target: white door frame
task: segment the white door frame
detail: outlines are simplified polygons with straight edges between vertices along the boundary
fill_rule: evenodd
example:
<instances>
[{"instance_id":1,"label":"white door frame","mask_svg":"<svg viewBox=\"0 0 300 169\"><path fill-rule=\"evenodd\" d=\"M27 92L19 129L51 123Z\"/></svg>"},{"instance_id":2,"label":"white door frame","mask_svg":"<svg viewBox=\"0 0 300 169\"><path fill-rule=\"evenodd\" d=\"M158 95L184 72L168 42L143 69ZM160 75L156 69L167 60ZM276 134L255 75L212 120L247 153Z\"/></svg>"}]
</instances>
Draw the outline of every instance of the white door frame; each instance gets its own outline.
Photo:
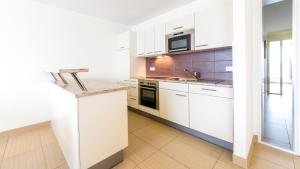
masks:
<instances>
[{"instance_id":1,"label":"white door frame","mask_svg":"<svg viewBox=\"0 0 300 169\"><path fill-rule=\"evenodd\" d=\"M263 67L264 62L263 61L263 53L264 51L262 37L263 39L262 22L262 0L255 0L257 1L254 8L254 15L256 12L257 16L254 16L254 23L256 23L254 29L254 51L256 51L256 57L254 57L253 62L255 66L253 76L254 74L254 85L253 83L254 89L254 113L257 114L257 125L256 123L257 129L258 140L261 144L262 140L263 107L262 103L263 75L264 72ZM300 28L300 1L296 0L293 0L293 42L294 46L293 67L293 75L294 97L294 150L291 152L300 156L300 123L299 125L300 117L300 30L297 30L297 28ZM274 147L285 151L287 150L276 147Z\"/></svg>"}]
</instances>

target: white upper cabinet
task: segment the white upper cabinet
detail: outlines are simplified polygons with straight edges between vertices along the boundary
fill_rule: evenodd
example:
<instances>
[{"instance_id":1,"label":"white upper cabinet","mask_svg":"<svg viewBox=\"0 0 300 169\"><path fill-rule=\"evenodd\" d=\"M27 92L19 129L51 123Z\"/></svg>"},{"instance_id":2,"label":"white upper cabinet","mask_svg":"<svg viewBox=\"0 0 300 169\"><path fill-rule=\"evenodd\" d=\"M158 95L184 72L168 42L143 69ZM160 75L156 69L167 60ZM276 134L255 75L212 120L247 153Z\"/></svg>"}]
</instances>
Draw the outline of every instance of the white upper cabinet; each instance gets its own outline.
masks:
<instances>
[{"instance_id":1,"label":"white upper cabinet","mask_svg":"<svg viewBox=\"0 0 300 169\"><path fill-rule=\"evenodd\" d=\"M190 14L192 15L189 15L175 19L176 20L171 21L166 24L166 34L170 34L173 33L178 32L189 29L193 29L195 25L194 22L194 14Z\"/></svg>"},{"instance_id":2,"label":"white upper cabinet","mask_svg":"<svg viewBox=\"0 0 300 169\"><path fill-rule=\"evenodd\" d=\"M137 56L153 56L161 54L163 54L166 52L165 39L165 24L160 24L162 25L151 26L142 31L138 31L137 34Z\"/></svg>"},{"instance_id":3,"label":"white upper cabinet","mask_svg":"<svg viewBox=\"0 0 300 169\"><path fill-rule=\"evenodd\" d=\"M145 31L143 30L139 30L137 33L137 37L136 35L137 39L136 41L137 47L136 47L137 49L137 56L144 56L145 54Z\"/></svg>"},{"instance_id":4,"label":"white upper cabinet","mask_svg":"<svg viewBox=\"0 0 300 169\"><path fill-rule=\"evenodd\" d=\"M152 55L154 54L155 46L155 32L154 27L150 27L146 29L145 32L145 55Z\"/></svg>"},{"instance_id":5,"label":"white upper cabinet","mask_svg":"<svg viewBox=\"0 0 300 169\"><path fill-rule=\"evenodd\" d=\"M117 41L117 50L129 49L130 47L130 32L126 32L124 33L123 33L119 35L118 34Z\"/></svg>"},{"instance_id":6,"label":"white upper cabinet","mask_svg":"<svg viewBox=\"0 0 300 169\"><path fill-rule=\"evenodd\" d=\"M166 53L166 39L165 41L166 36L164 35L166 35L165 24L161 24L163 25L159 25L155 26L155 47L154 54L162 54Z\"/></svg>"},{"instance_id":7,"label":"white upper cabinet","mask_svg":"<svg viewBox=\"0 0 300 169\"><path fill-rule=\"evenodd\" d=\"M221 2L216 3L207 8L200 11L195 14L195 50L224 47L232 46L233 33L233 22L232 7L232 3L226 2Z\"/></svg>"}]
</instances>

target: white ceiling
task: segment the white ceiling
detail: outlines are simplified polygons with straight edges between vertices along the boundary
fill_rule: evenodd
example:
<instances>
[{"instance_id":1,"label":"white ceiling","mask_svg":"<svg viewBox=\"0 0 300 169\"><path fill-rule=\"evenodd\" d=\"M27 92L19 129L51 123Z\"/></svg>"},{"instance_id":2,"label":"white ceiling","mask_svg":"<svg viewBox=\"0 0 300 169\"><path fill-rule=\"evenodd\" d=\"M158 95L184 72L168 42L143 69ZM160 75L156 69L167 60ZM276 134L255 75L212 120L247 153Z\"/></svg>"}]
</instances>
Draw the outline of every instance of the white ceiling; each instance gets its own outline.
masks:
<instances>
[{"instance_id":1,"label":"white ceiling","mask_svg":"<svg viewBox=\"0 0 300 169\"><path fill-rule=\"evenodd\" d=\"M51 5L68 9L85 14L94 16L113 21L119 23L131 26L144 21L151 18L162 14L168 11L189 3L196 0L37 0Z\"/></svg>"},{"instance_id":2,"label":"white ceiling","mask_svg":"<svg viewBox=\"0 0 300 169\"><path fill-rule=\"evenodd\" d=\"M283 1L285 0L263 0L263 5L268 5L279 2Z\"/></svg>"}]
</instances>

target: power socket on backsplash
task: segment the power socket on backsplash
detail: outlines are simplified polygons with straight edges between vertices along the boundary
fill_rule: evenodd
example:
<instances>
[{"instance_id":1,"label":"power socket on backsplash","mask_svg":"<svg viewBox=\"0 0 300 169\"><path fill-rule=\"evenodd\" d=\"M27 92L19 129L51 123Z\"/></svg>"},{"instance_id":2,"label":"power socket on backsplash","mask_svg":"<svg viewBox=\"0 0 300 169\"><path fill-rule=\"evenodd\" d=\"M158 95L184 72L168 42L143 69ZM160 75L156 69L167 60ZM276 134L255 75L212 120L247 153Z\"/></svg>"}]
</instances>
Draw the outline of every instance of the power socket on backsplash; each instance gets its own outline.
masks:
<instances>
[{"instance_id":1,"label":"power socket on backsplash","mask_svg":"<svg viewBox=\"0 0 300 169\"><path fill-rule=\"evenodd\" d=\"M157 69L154 67L150 67L149 71L150 70L151 71L155 71Z\"/></svg>"},{"instance_id":2,"label":"power socket on backsplash","mask_svg":"<svg viewBox=\"0 0 300 169\"><path fill-rule=\"evenodd\" d=\"M231 66L226 66L226 72L232 72L233 71L233 67Z\"/></svg>"}]
</instances>

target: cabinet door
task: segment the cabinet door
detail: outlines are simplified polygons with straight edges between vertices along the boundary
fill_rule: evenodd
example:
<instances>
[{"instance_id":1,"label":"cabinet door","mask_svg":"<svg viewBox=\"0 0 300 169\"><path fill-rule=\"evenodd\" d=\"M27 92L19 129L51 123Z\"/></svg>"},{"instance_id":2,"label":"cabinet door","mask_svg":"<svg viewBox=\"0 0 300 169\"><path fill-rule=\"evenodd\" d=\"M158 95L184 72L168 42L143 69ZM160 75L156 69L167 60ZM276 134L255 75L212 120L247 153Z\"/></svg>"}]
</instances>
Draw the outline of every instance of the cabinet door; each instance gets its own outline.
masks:
<instances>
[{"instance_id":1,"label":"cabinet door","mask_svg":"<svg viewBox=\"0 0 300 169\"><path fill-rule=\"evenodd\" d=\"M186 127L189 127L189 120L188 101L188 93L182 92L173 91L169 90L161 89L159 90L160 108L160 117Z\"/></svg>"},{"instance_id":2,"label":"cabinet door","mask_svg":"<svg viewBox=\"0 0 300 169\"><path fill-rule=\"evenodd\" d=\"M130 47L130 32L127 32L120 34L117 39L117 48L118 50L129 49Z\"/></svg>"},{"instance_id":3,"label":"cabinet door","mask_svg":"<svg viewBox=\"0 0 300 169\"><path fill-rule=\"evenodd\" d=\"M166 33L169 34L173 33L178 32L189 29L193 29L195 24L194 23L194 14L190 14L192 15L189 15L182 17L176 19L167 23L166 26Z\"/></svg>"},{"instance_id":4,"label":"cabinet door","mask_svg":"<svg viewBox=\"0 0 300 169\"><path fill-rule=\"evenodd\" d=\"M190 128L220 139L233 143L233 99L222 98L220 97L209 96L197 94L193 94L189 93L190 107Z\"/></svg>"},{"instance_id":5,"label":"cabinet door","mask_svg":"<svg viewBox=\"0 0 300 169\"><path fill-rule=\"evenodd\" d=\"M154 27L149 27L149 28L145 30L145 55L153 55L154 53L155 36Z\"/></svg>"},{"instance_id":6,"label":"cabinet door","mask_svg":"<svg viewBox=\"0 0 300 169\"><path fill-rule=\"evenodd\" d=\"M141 30L142 31L138 31L137 34L137 56L144 56L145 52L145 32Z\"/></svg>"},{"instance_id":7,"label":"cabinet door","mask_svg":"<svg viewBox=\"0 0 300 169\"><path fill-rule=\"evenodd\" d=\"M155 54L163 54L167 52L165 52L166 50L166 40L165 35L166 33L165 28L165 24L161 24L163 25L159 25L155 26Z\"/></svg>"},{"instance_id":8,"label":"cabinet door","mask_svg":"<svg viewBox=\"0 0 300 169\"><path fill-rule=\"evenodd\" d=\"M130 77L130 53L129 49L125 49L127 50L123 50L117 51L117 75L119 79L129 79Z\"/></svg>"},{"instance_id":9,"label":"cabinet door","mask_svg":"<svg viewBox=\"0 0 300 169\"><path fill-rule=\"evenodd\" d=\"M195 48L196 50L212 48L216 48L223 47L232 46L233 30L233 25L232 4L228 2L220 2L200 11L195 14Z\"/></svg>"}]
</instances>

